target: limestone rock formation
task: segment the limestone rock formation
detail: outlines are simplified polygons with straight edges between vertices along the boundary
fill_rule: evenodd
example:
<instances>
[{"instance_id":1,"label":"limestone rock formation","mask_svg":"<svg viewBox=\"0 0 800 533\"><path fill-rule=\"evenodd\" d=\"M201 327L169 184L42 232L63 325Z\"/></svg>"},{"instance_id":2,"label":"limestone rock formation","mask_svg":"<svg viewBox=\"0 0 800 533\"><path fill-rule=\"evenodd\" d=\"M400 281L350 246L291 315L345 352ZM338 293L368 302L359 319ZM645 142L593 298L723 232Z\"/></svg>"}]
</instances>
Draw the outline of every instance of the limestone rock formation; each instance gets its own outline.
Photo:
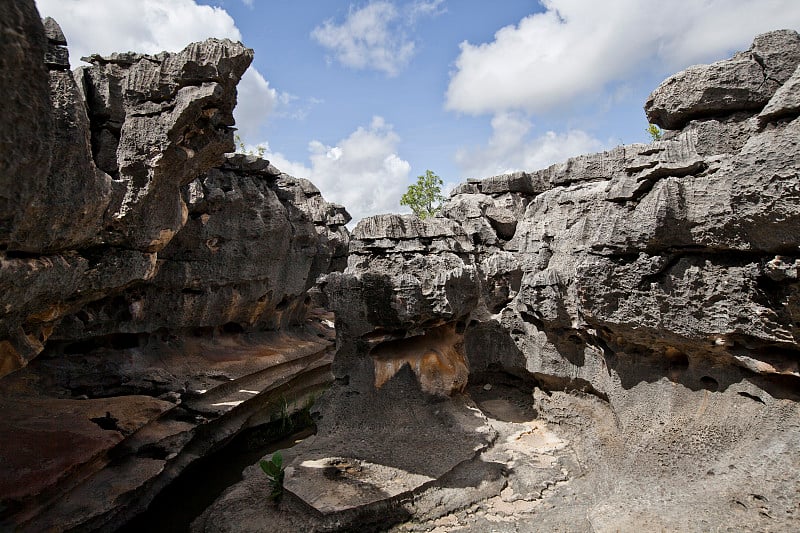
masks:
<instances>
[{"instance_id":1,"label":"limestone rock formation","mask_svg":"<svg viewBox=\"0 0 800 533\"><path fill-rule=\"evenodd\" d=\"M231 129L236 83L252 59L252 53L239 44L213 40L190 46L180 54L132 55L124 62L97 58L88 73L78 70L79 86L67 68L64 36L51 18L44 25L38 20L28 34L50 44L49 52L33 49L28 55L49 66L49 90L31 91L27 98L46 111L46 116L11 117L19 124L34 123L44 131L22 130L34 139L47 138L48 154L60 161L57 166L36 158L36 153L21 155L16 147L3 152L4 177L14 178L4 190L16 200L7 211L14 214L4 238L0 285L5 286L0 329L0 367L4 373L22 366L38 354L62 317L79 311L85 304L155 276L158 250L164 247L185 222L188 214L179 188L221 161L223 153L233 148ZM88 80L116 88L120 145L113 150L124 164L110 176L97 166L90 147L90 130L98 129L96 87ZM13 174L19 160L39 161L39 165L24 177ZM18 87L26 87L27 71L16 67ZM87 97L91 123L81 93Z\"/></svg>"},{"instance_id":2,"label":"limestone rock formation","mask_svg":"<svg viewBox=\"0 0 800 533\"><path fill-rule=\"evenodd\" d=\"M181 197L188 211L186 224L158 255L158 273L145 285L138 285L87 304L78 313L67 316L55 330L52 339L62 341L87 339L121 333L132 334L151 333L163 328L181 330L229 325L236 330L277 329L302 322L308 309L307 293L319 276L330 271L340 259L337 255L350 237L344 225L350 219L345 210L326 203L311 183L282 174L265 161L240 154L227 154L223 166L210 170L181 189Z\"/></svg>"},{"instance_id":3,"label":"limestone rock formation","mask_svg":"<svg viewBox=\"0 0 800 533\"><path fill-rule=\"evenodd\" d=\"M0 0L0 86L8 100L0 121L0 419L0 530L113 530L140 513L185 469L246 430L297 409L334 382L321 401L317 434L287 452L283 502L267 505L269 485L254 466L193 523L194 531L327 531L369 529L463 531L796 530L800 402L800 105L797 100L800 36L789 29L758 36L749 50L712 65L691 67L662 83L644 105L648 118L668 130L663 140L577 157L541 170L470 180L456 188L437 219L387 214L365 219L349 235L345 208L326 202L311 182L282 173L267 161L231 151L235 85L253 57L240 43L211 39L175 53L90 56L90 65L69 73L66 40L55 20L40 21L33 2ZM328 314L319 304L336 312L336 345Z\"/></svg>"},{"instance_id":4,"label":"limestone rock formation","mask_svg":"<svg viewBox=\"0 0 800 533\"><path fill-rule=\"evenodd\" d=\"M4 112L0 116L0 214L0 245L7 246L13 230L21 220L24 210L50 171L53 111L51 106L47 67L42 60L48 48L48 41L34 3L5 0L0 3L0 48L3 52L0 56L0 89L5 96Z\"/></svg>"},{"instance_id":5,"label":"limestone rock formation","mask_svg":"<svg viewBox=\"0 0 800 533\"><path fill-rule=\"evenodd\" d=\"M69 57L64 36L58 24L50 17L44 20L45 33L49 43L44 62L49 70L50 99L54 132L50 140L52 160L59 163L50 166L47 178L37 184L38 188L15 226L7 250L29 253L49 253L91 246L100 231L104 213L110 200L111 178L96 167L92 158L89 141L89 122L83 102L76 83L69 69Z\"/></svg>"},{"instance_id":6,"label":"limestone rock formation","mask_svg":"<svg viewBox=\"0 0 800 533\"><path fill-rule=\"evenodd\" d=\"M325 201L311 182L285 175L261 158L232 153L236 85L253 58L253 51L227 40L208 39L176 53L92 55L87 66L70 73L65 37L54 19L40 20L32 1L0 1L0 86L8 99L0 120L0 404L6 415L0 423L0 529L21 531L114 530L147 507L155 495L192 464L248 429L300 409L330 383L334 340L329 317L318 306L316 278L344 267L349 239L347 210Z\"/></svg>"},{"instance_id":7,"label":"limestone rock formation","mask_svg":"<svg viewBox=\"0 0 800 533\"><path fill-rule=\"evenodd\" d=\"M362 220L354 231L346 271L327 276L322 288L337 318L338 352L333 365L337 380L323 404L319 436L295 449L287 478L288 500L265 520L309 531L327 531L374 523L376 515L399 525L394 531L540 531L545 530L600 531L737 529L791 531L798 525L797 456L800 439L800 282L796 274L800 263L800 113L795 102L800 35L786 29L756 37L750 50L712 65L695 66L673 76L656 89L644 106L650 121L670 130L663 140L574 158L546 169L468 181L455 189L442 211L444 218L421 221L409 216L380 216ZM242 531L264 531L264 522L238 504L260 490L252 472L195 523L195 531L221 531L232 505ZM405 489L377 498L370 492L391 484L376 474L382 468L403 481ZM432 458L424 467L405 456L410 442ZM395 442L395 426L420 433L420 439ZM473 408L487 417L470 425L456 415ZM410 417L386 408L387 403L409 406ZM469 461L459 446L466 441L478 452ZM399 456L376 452L393 445ZM323 485L319 471L332 473ZM470 487L457 497L454 487ZM442 438L424 440L431 431ZM325 486L324 498L313 487Z\"/></svg>"},{"instance_id":8,"label":"limestone rock formation","mask_svg":"<svg viewBox=\"0 0 800 533\"><path fill-rule=\"evenodd\" d=\"M757 36L749 51L737 53L733 58L712 64L691 67L667 79L652 93L645 105L645 109L650 122L669 130L682 129L690 120L741 111L760 111L768 103L775 91L787 81L800 61L800 39L794 30L781 30Z\"/></svg>"},{"instance_id":9,"label":"limestone rock formation","mask_svg":"<svg viewBox=\"0 0 800 533\"><path fill-rule=\"evenodd\" d=\"M94 128L92 146L95 153L103 154L102 168L116 178L113 202L108 213L109 231L108 240L116 244L151 251L161 250L185 222L186 208L177 191L210 167L221 164L223 153L231 150L231 131L236 84L252 59L252 52L239 43L210 39L204 42L192 44L178 54L163 53L153 56L125 53L104 58L95 55L87 58L94 65L81 71Z\"/></svg>"},{"instance_id":10,"label":"limestone rock formation","mask_svg":"<svg viewBox=\"0 0 800 533\"><path fill-rule=\"evenodd\" d=\"M778 89L768 103L762 110L759 115L759 123L763 126L784 116L789 117L797 114L800 107L800 96L797 95L800 91L800 66L798 66L788 81Z\"/></svg>"}]
</instances>

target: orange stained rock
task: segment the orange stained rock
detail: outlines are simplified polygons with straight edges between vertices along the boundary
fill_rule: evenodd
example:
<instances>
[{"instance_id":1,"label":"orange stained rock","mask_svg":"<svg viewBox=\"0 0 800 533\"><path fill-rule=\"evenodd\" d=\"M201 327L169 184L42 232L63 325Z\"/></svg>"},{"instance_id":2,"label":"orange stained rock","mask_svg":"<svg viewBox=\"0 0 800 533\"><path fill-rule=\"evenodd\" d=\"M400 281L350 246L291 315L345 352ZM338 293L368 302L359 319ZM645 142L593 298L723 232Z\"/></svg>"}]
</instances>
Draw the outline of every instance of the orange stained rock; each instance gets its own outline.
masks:
<instances>
[{"instance_id":1,"label":"orange stained rock","mask_svg":"<svg viewBox=\"0 0 800 533\"><path fill-rule=\"evenodd\" d=\"M371 354L374 363L375 387L379 389L405 365L409 365L416 376L423 391L431 394L444 395L451 395L456 392L463 391L466 386L469 372L463 348L463 336L455 332L455 326L451 324L442 326L429 330L423 335L381 343L372 350Z\"/></svg>"},{"instance_id":2,"label":"orange stained rock","mask_svg":"<svg viewBox=\"0 0 800 533\"><path fill-rule=\"evenodd\" d=\"M5 341L0 341L0 377L4 376L24 366L25 362L14 346L10 342L3 340Z\"/></svg>"}]
</instances>

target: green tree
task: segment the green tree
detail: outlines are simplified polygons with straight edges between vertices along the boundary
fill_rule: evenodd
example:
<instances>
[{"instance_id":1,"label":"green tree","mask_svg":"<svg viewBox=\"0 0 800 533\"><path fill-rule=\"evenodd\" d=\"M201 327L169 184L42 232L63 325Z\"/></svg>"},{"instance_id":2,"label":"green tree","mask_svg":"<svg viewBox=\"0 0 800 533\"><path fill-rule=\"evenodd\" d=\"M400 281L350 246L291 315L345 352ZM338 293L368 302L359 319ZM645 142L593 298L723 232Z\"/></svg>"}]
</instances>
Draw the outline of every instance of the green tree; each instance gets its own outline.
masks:
<instances>
[{"instance_id":1,"label":"green tree","mask_svg":"<svg viewBox=\"0 0 800 533\"><path fill-rule=\"evenodd\" d=\"M647 130L648 133L651 137L653 141L657 141L662 139L663 132L657 125L653 124L649 124Z\"/></svg>"},{"instance_id":2,"label":"green tree","mask_svg":"<svg viewBox=\"0 0 800 533\"><path fill-rule=\"evenodd\" d=\"M444 197L441 193L441 188L443 184L442 179L430 170L426 170L426 173L417 177L417 183L409 185L407 192L401 197L400 204L409 207L415 215L422 219L435 216L441 208Z\"/></svg>"}]
</instances>

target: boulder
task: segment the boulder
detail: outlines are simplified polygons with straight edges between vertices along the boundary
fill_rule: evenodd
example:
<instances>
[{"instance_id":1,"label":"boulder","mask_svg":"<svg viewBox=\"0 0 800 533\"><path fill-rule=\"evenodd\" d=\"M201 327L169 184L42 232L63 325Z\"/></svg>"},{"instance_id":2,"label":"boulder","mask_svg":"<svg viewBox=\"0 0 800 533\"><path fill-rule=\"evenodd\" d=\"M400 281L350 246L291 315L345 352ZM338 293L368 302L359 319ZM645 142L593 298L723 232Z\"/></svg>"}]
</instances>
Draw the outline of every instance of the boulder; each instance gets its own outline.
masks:
<instances>
[{"instance_id":1,"label":"boulder","mask_svg":"<svg viewBox=\"0 0 800 533\"><path fill-rule=\"evenodd\" d=\"M757 36L748 51L738 53L732 58L711 64L691 67L667 79L652 93L645 104L645 111L650 122L669 130L680 129L693 119L720 116L740 111L759 112L768 102L777 89L789 79L800 61L800 35L794 30L781 30Z\"/></svg>"},{"instance_id":2,"label":"boulder","mask_svg":"<svg viewBox=\"0 0 800 533\"><path fill-rule=\"evenodd\" d=\"M432 325L455 321L468 315L475 304L477 287L476 271L469 254L474 247L458 223L442 218L420 219L412 215L378 215L363 219L353 230L347 269L342 273L333 273L327 276L322 285L329 307L337 312L337 321L355 337L368 333L377 328L398 331L416 330L419 324Z\"/></svg>"},{"instance_id":3,"label":"boulder","mask_svg":"<svg viewBox=\"0 0 800 533\"><path fill-rule=\"evenodd\" d=\"M758 117L759 122L762 126L772 121L796 117L800 112L800 65L786 83L781 86L762 110Z\"/></svg>"}]
</instances>

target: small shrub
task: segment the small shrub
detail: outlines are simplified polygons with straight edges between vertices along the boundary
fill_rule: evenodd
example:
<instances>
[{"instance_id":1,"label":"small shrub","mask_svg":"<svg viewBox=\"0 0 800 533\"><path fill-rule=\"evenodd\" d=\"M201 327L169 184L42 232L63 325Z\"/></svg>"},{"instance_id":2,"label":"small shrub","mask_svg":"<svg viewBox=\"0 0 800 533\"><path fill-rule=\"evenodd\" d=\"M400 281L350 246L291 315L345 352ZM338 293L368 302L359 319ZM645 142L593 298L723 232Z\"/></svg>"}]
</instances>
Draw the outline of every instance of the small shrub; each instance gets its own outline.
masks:
<instances>
[{"instance_id":1,"label":"small shrub","mask_svg":"<svg viewBox=\"0 0 800 533\"><path fill-rule=\"evenodd\" d=\"M271 501L279 501L283 494L283 485L285 473L285 469L283 466L283 458L278 450L272 456L270 460L262 460L258 463L266 475L267 475L271 489L269 497Z\"/></svg>"},{"instance_id":2,"label":"small shrub","mask_svg":"<svg viewBox=\"0 0 800 533\"><path fill-rule=\"evenodd\" d=\"M657 141L662 139L663 132L657 125L653 124L649 124L647 131L651 137L652 141Z\"/></svg>"},{"instance_id":3,"label":"small shrub","mask_svg":"<svg viewBox=\"0 0 800 533\"><path fill-rule=\"evenodd\" d=\"M263 158L266 152L266 148L264 145L260 144L256 146L255 150L248 150L242 138L237 134L235 134L234 139L237 148L236 153L239 153L247 155L254 155Z\"/></svg>"}]
</instances>

